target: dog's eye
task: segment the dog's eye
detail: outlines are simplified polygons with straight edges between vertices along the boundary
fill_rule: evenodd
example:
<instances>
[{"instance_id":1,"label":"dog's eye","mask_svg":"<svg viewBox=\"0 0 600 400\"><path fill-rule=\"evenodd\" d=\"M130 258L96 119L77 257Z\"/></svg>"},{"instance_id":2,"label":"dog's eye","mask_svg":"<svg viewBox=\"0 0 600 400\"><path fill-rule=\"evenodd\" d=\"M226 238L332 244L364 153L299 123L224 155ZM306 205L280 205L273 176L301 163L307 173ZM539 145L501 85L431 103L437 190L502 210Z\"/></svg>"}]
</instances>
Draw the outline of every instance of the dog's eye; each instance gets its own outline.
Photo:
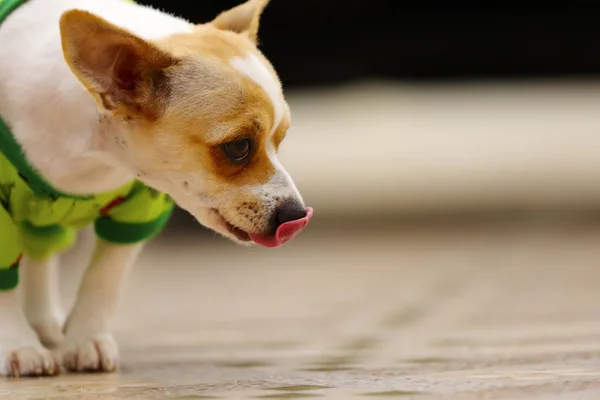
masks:
<instances>
[{"instance_id":1,"label":"dog's eye","mask_svg":"<svg viewBox=\"0 0 600 400\"><path fill-rule=\"evenodd\" d=\"M240 140L224 144L223 147L226 154L232 161L237 163L241 163L246 161L250 153L251 148L251 144L250 140L246 139Z\"/></svg>"}]
</instances>

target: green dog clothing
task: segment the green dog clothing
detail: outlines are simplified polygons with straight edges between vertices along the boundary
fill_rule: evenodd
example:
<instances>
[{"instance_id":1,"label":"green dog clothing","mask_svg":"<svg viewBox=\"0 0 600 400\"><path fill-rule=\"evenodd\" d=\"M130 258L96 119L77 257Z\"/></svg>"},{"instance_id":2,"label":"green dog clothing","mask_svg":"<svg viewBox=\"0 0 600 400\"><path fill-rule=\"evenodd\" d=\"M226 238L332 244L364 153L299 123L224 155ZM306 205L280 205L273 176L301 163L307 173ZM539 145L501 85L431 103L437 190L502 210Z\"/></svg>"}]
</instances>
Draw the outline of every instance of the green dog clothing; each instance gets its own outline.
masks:
<instances>
[{"instance_id":1,"label":"green dog clothing","mask_svg":"<svg viewBox=\"0 0 600 400\"><path fill-rule=\"evenodd\" d=\"M64 250L74 243L76 230L94 222L97 236L109 242L120 244L130 244L147 240L159 232L167 223L173 208L173 203L168 196L152 189L137 181L133 181L119 189L110 192L88 196L81 196L62 193L51 187L33 168L25 158L21 148L6 125L0 120L0 290L14 289L18 283L18 268L20 259L23 254L39 259ZM0 24L13 10L28 0L0 0Z\"/></svg>"}]
</instances>

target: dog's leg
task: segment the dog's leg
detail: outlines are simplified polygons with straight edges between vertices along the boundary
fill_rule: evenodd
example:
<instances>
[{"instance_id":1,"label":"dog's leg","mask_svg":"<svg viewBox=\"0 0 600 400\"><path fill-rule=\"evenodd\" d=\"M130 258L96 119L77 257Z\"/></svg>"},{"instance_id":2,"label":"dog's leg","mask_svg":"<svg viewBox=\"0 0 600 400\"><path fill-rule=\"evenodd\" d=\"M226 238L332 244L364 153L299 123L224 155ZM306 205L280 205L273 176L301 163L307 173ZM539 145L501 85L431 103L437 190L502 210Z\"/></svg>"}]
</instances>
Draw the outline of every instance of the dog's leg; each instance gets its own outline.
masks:
<instances>
[{"instance_id":1,"label":"dog's leg","mask_svg":"<svg viewBox=\"0 0 600 400\"><path fill-rule=\"evenodd\" d=\"M63 367L71 371L104 371L109 372L116 369L118 362L118 349L111 332L111 321L116 309L120 295L129 270L142 248L142 244L128 245L116 245L98 239L93 258L84 275L78 294L75 306L70 314L65 327L65 338L61 351Z\"/></svg>"},{"instance_id":2,"label":"dog's leg","mask_svg":"<svg viewBox=\"0 0 600 400\"><path fill-rule=\"evenodd\" d=\"M19 303L19 297L16 289L6 291L0 291L0 375L17 377L22 376L40 376L57 374L60 370L51 353L42 346L38 340L35 333L28 324Z\"/></svg>"},{"instance_id":3,"label":"dog's leg","mask_svg":"<svg viewBox=\"0 0 600 400\"><path fill-rule=\"evenodd\" d=\"M25 315L30 325L36 332L42 344L49 348L59 345L63 338L63 326L65 317L61 302L58 282L57 257L51 257L44 260L36 260L25 256L21 265L21 279L24 291L23 303Z\"/></svg>"}]
</instances>

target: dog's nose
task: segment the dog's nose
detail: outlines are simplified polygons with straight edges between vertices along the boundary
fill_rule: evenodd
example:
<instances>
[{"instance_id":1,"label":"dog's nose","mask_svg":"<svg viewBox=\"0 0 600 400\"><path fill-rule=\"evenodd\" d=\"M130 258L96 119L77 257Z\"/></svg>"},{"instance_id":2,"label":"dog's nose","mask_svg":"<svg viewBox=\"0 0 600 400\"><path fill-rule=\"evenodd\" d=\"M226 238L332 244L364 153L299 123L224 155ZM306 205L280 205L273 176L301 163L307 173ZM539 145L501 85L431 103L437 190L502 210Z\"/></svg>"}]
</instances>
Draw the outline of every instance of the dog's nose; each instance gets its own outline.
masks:
<instances>
[{"instance_id":1,"label":"dog's nose","mask_svg":"<svg viewBox=\"0 0 600 400\"><path fill-rule=\"evenodd\" d=\"M306 210L299 205L293 204L285 204L277 210L277 221L279 226L287 222L295 221L300 219L306 217L307 213Z\"/></svg>"}]
</instances>

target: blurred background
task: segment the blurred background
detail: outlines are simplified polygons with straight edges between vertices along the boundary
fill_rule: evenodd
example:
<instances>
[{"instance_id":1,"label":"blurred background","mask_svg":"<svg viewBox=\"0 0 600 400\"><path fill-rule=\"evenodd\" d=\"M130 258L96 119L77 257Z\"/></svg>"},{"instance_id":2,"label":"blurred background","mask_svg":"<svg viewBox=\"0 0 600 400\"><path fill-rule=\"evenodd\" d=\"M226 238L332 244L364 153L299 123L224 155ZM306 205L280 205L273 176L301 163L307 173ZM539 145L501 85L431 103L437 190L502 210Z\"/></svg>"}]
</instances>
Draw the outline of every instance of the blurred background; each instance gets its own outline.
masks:
<instances>
[{"instance_id":1,"label":"blurred background","mask_svg":"<svg viewBox=\"0 0 600 400\"><path fill-rule=\"evenodd\" d=\"M317 221L368 217L426 219L434 222L453 215L464 221L466 216L504 218L543 213L553 218L562 213L594 213L600 203L600 186L597 178L600 171L600 118L596 115L600 102L600 32L598 3L577 1L541 7L530 2L468 2L376 0L307 0L299 1L274 0L263 15L260 34L261 48L280 74L293 115L293 126L280 154L309 204L317 210ZM239 0L204 0L200 3L183 0L144 0L140 1L200 23L209 21L222 11L238 4ZM195 226L190 217L180 214L171 223Z\"/></svg>"}]
</instances>

